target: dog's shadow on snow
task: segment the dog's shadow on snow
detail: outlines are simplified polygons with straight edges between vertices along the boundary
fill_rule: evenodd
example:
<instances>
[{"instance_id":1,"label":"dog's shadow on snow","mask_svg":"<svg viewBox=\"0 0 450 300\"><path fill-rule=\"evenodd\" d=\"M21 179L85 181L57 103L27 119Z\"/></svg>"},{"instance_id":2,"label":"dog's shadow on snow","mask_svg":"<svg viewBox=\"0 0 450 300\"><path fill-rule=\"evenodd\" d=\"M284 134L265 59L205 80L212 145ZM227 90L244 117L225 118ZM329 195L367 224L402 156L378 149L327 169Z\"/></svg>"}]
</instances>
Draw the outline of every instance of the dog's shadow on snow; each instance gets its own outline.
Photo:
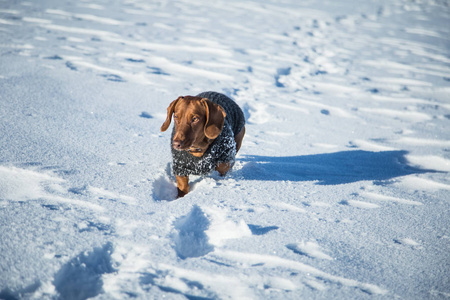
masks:
<instances>
[{"instance_id":1,"label":"dog's shadow on snow","mask_svg":"<svg viewBox=\"0 0 450 300\"><path fill-rule=\"evenodd\" d=\"M388 151L374 152L359 150L352 150L332 153L307 155L301 156L279 157L245 155L239 159L244 162L246 162L242 169L236 171L234 174L247 180L284 181L316 181L320 185L333 185L349 183L368 180L373 181L385 181L396 177L437 171L422 169L408 165L406 158L407 151Z\"/></svg>"}]
</instances>

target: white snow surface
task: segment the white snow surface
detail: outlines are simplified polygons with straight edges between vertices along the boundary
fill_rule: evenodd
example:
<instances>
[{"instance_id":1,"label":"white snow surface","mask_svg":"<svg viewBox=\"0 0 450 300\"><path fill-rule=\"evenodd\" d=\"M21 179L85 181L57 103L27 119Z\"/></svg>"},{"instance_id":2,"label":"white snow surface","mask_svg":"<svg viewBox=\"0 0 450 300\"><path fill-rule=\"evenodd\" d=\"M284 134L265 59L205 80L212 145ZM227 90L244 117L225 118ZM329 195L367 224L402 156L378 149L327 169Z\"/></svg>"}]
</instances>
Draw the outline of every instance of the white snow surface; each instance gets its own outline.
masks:
<instances>
[{"instance_id":1,"label":"white snow surface","mask_svg":"<svg viewBox=\"0 0 450 300\"><path fill-rule=\"evenodd\" d=\"M20 1L0 0L0 299L449 299L450 293L450 10L447 0L364 0L360 1L232 0L142 0ZM193 95L210 90L228 94L242 107L246 117L246 134L233 171L222 179L216 172L207 177L191 177L192 191L183 198L175 200L176 188L171 170L170 133L159 132L169 103L181 95Z\"/></svg>"}]
</instances>

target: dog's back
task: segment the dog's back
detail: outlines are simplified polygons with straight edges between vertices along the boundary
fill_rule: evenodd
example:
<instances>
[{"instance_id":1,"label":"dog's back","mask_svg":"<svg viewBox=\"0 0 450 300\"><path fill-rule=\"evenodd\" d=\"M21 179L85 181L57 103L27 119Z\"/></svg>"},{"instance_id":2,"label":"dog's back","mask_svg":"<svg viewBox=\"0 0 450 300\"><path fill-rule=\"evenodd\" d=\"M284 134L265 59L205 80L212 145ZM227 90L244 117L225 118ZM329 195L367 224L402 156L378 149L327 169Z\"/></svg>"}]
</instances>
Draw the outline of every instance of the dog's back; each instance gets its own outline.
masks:
<instances>
[{"instance_id":1,"label":"dog's back","mask_svg":"<svg viewBox=\"0 0 450 300\"><path fill-rule=\"evenodd\" d=\"M197 97L206 98L215 103L220 105L225 110L226 114L226 120L231 127L233 132L235 136L241 131L245 124L245 118L243 113L240 107L231 99L225 95L217 92L207 91L209 92L203 92L197 95Z\"/></svg>"}]
</instances>

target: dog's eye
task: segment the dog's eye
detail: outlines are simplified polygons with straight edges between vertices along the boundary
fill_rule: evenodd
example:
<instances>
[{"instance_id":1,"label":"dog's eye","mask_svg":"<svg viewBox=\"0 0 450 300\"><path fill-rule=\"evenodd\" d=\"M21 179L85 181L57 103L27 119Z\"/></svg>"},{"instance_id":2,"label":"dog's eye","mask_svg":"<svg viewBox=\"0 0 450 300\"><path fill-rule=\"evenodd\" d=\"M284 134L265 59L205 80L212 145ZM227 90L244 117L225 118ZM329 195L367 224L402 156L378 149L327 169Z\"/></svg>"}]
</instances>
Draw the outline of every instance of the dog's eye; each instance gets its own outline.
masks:
<instances>
[{"instance_id":1,"label":"dog's eye","mask_svg":"<svg viewBox=\"0 0 450 300\"><path fill-rule=\"evenodd\" d=\"M199 121L199 118L197 117L193 117L192 119L192 123L195 123Z\"/></svg>"}]
</instances>

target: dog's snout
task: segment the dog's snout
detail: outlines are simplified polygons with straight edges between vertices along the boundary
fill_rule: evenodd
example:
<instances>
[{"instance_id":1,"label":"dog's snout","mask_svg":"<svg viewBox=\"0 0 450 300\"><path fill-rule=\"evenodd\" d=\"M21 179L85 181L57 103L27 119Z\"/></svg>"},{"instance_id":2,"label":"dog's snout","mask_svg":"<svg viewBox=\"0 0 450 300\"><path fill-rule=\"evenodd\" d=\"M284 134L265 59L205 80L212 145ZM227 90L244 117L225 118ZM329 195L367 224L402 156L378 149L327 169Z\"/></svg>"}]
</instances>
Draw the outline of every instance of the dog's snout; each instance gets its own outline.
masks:
<instances>
[{"instance_id":1,"label":"dog's snout","mask_svg":"<svg viewBox=\"0 0 450 300\"><path fill-rule=\"evenodd\" d=\"M183 141L178 139L174 139L172 145L174 149L182 149Z\"/></svg>"}]
</instances>

